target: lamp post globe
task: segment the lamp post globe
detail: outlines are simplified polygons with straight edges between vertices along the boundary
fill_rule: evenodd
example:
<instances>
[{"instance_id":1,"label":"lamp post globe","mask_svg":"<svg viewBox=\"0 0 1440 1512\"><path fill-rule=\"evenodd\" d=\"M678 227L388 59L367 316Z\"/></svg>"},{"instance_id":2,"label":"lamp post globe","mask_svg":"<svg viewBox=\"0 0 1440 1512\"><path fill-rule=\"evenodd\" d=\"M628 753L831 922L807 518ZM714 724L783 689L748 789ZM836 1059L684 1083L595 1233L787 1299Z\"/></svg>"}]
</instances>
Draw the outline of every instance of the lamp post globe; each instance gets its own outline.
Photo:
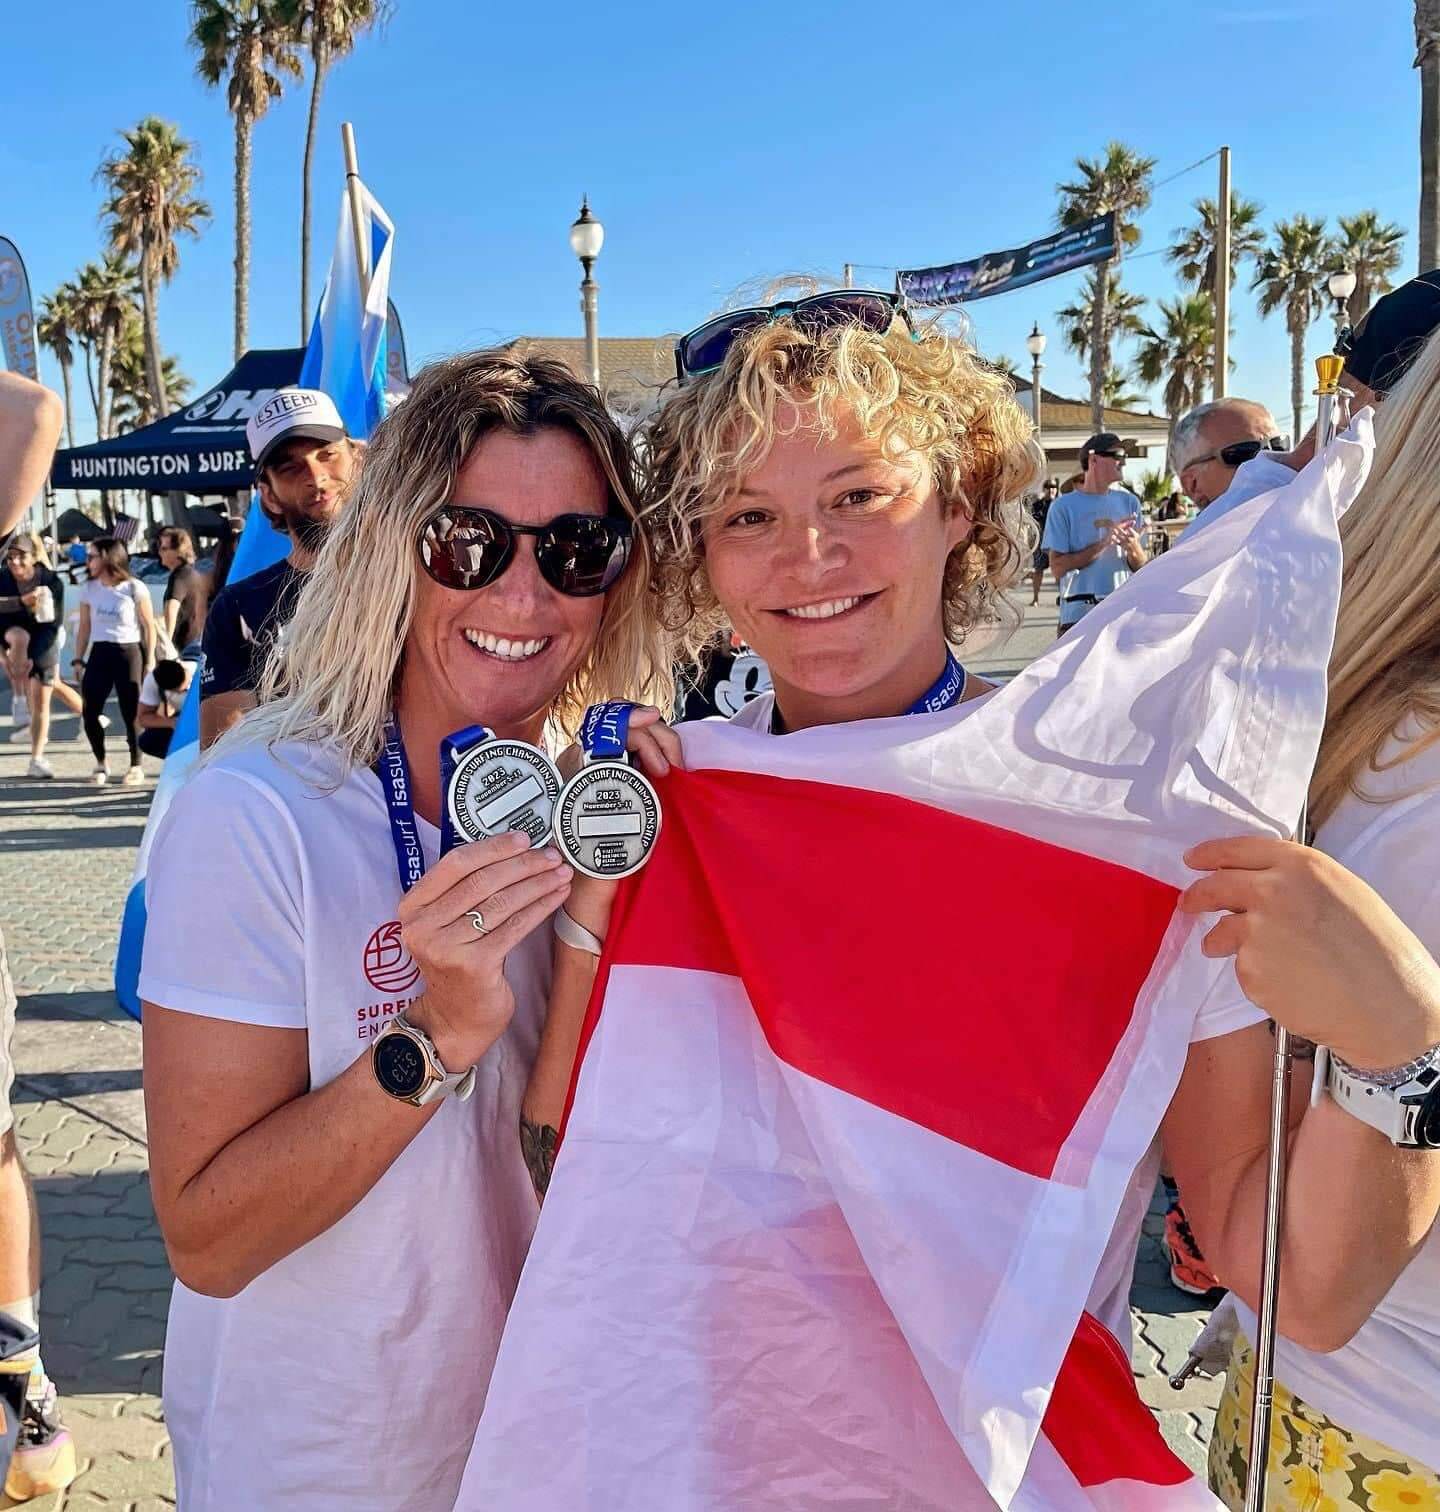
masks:
<instances>
[{"instance_id":1,"label":"lamp post globe","mask_svg":"<svg viewBox=\"0 0 1440 1512\"><path fill-rule=\"evenodd\" d=\"M603 246L604 226L591 212L585 195L578 216L569 229L570 247L582 266L581 301L585 330L587 378L597 389L600 383L597 310L598 302L598 285L593 277L593 266Z\"/></svg>"},{"instance_id":2,"label":"lamp post globe","mask_svg":"<svg viewBox=\"0 0 1440 1512\"><path fill-rule=\"evenodd\" d=\"M1041 414L1041 396L1040 375L1043 365L1041 360L1047 344L1047 335L1040 330L1037 320L1033 325L1032 331L1026 339L1026 346L1032 357L1032 415L1037 443L1041 442L1042 429Z\"/></svg>"},{"instance_id":3,"label":"lamp post globe","mask_svg":"<svg viewBox=\"0 0 1440 1512\"><path fill-rule=\"evenodd\" d=\"M1336 327L1337 341L1343 336L1348 324L1348 303L1355 290L1357 283L1357 275L1352 269L1341 267L1330 274L1327 280L1327 288L1334 307L1333 313Z\"/></svg>"}]
</instances>

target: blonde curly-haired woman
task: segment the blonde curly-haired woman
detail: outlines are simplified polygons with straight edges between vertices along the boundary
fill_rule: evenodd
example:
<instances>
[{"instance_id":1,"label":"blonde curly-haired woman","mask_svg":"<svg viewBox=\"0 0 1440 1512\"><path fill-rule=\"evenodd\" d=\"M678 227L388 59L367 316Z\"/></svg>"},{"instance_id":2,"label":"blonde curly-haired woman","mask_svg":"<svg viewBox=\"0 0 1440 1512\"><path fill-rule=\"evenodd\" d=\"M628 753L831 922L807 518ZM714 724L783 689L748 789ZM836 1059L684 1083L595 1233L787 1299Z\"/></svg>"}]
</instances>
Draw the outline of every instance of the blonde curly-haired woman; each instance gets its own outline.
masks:
<instances>
[{"instance_id":1,"label":"blonde curly-haired woman","mask_svg":"<svg viewBox=\"0 0 1440 1512\"><path fill-rule=\"evenodd\" d=\"M1432 337L1408 374L1377 411L1377 454L1368 482L1341 523L1344 581L1329 679L1330 704L1310 799L1316 846L1370 883L1433 954L1440 954L1440 541L1436 481L1440 476L1440 338ZM1350 1278L1347 1305L1321 1337L1287 1339L1283 1312L1277 1354L1268 1505L1282 1512L1351 1507L1390 1512L1403 1508L1440 1508L1440 1240L1430 1210L1398 1199L1385 1208ZM1243 1505L1253 1379L1254 1314L1244 1303L1210 1452L1211 1484L1232 1509ZM1305 1225L1348 1227L1345 1206L1356 1190L1342 1167L1291 1194L1291 1209ZM1197 1210L1187 1184L1187 1208L1208 1255L1211 1214ZM1435 1156L1410 1151L1411 1179L1425 1186ZM1315 1261L1300 1254L1293 1286L1303 1284Z\"/></svg>"},{"instance_id":2,"label":"blonde curly-haired woman","mask_svg":"<svg viewBox=\"0 0 1440 1512\"><path fill-rule=\"evenodd\" d=\"M1025 566L1029 544L1018 502L1035 469L1030 430L1005 381L961 345L935 332L913 331L886 296L849 293L716 320L679 343L682 387L644 434L647 519L659 561L663 612L689 649L702 647L728 622L770 666L775 692L748 703L732 721L779 737L808 727L923 713L987 695L987 685L964 674L951 648L1004 605L1003 592ZM1204 1246L1231 1287L1253 1298L1258 1282L1269 1097L1267 1013L1361 1068L1394 1067L1440 1043L1440 971L1406 928L1364 885L1326 857L1282 842L1253 839L1199 846L1190 862L1210 874L1187 894L1188 910L1229 914L1206 939L1213 955L1238 953L1245 996L1200 1006L1181 1082L1162 1130L1174 1172L1206 1221ZM1298 1129L1292 1155L1294 1191L1326 1195L1292 1202L1281 1325L1314 1342L1361 1322L1356 1299L1372 1304L1440 1206L1440 1156L1395 1149L1328 1099ZM559 951L546 1035L526 1099L526 1118L541 1132L558 1126L613 892L609 886L578 879L563 909L576 925ZM1099 1267L1086 1307L1121 1339L1127 1337L1129 1275L1156 1169L1142 1162ZM656 776L683 759L679 738L651 712L633 718L631 748ZM965 887L984 886L957 861L956 930L963 928ZM1036 904L1064 910L1059 896Z\"/></svg>"}]
</instances>

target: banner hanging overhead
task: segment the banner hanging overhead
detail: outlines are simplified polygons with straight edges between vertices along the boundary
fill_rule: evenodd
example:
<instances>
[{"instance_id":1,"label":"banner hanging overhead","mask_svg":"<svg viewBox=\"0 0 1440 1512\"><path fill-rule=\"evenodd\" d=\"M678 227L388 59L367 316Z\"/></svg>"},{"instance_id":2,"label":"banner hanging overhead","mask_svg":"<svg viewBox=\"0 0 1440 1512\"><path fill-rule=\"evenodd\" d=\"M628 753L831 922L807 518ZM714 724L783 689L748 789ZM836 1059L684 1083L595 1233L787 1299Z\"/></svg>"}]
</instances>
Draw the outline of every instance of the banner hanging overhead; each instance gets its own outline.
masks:
<instances>
[{"instance_id":1,"label":"banner hanging overhead","mask_svg":"<svg viewBox=\"0 0 1440 1512\"><path fill-rule=\"evenodd\" d=\"M897 290L914 305L943 306L959 304L1005 292L1088 265L1113 259L1117 250L1115 215L1112 211L1018 248L984 254L979 258L923 269L901 271L897 275Z\"/></svg>"},{"instance_id":2,"label":"banner hanging overhead","mask_svg":"<svg viewBox=\"0 0 1440 1512\"><path fill-rule=\"evenodd\" d=\"M0 236L0 344L3 348L5 365L10 370L38 382L38 370L34 331L34 318L30 287L23 261L14 243Z\"/></svg>"}]
</instances>

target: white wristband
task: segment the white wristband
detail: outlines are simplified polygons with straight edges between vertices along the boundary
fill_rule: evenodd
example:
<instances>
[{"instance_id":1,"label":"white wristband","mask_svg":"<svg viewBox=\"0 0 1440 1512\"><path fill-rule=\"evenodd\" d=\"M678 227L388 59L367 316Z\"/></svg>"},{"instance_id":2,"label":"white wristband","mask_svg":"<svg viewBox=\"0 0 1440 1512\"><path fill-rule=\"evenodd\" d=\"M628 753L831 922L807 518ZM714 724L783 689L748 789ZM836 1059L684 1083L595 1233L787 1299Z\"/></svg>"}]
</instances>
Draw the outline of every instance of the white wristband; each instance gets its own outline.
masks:
<instances>
[{"instance_id":1,"label":"white wristband","mask_svg":"<svg viewBox=\"0 0 1440 1512\"><path fill-rule=\"evenodd\" d=\"M553 930L555 935L563 944L598 957L602 954L603 942L592 933L574 920L562 906L553 916Z\"/></svg>"}]
</instances>

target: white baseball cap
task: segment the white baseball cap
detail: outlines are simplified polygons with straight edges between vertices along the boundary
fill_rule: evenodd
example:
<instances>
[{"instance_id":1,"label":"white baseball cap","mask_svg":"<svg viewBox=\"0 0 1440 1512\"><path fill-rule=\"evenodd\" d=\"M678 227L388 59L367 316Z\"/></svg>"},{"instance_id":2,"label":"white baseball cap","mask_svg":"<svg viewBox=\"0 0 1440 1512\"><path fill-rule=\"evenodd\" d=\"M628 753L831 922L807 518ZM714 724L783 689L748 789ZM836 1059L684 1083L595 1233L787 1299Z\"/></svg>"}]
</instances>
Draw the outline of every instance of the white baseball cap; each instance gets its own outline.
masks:
<instances>
[{"instance_id":1,"label":"white baseball cap","mask_svg":"<svg viewBox=\"0 0 1440 1512\"><path fill-rule=\"evenodd\" d=\"M246 426L247 441L258 471L263 468L269 455L279 444L298 438L331 441L345 437L347 433L337 408L329 396L321 391L296 387L278 389L251 417Z\"/></svg>"}]
</instances>

